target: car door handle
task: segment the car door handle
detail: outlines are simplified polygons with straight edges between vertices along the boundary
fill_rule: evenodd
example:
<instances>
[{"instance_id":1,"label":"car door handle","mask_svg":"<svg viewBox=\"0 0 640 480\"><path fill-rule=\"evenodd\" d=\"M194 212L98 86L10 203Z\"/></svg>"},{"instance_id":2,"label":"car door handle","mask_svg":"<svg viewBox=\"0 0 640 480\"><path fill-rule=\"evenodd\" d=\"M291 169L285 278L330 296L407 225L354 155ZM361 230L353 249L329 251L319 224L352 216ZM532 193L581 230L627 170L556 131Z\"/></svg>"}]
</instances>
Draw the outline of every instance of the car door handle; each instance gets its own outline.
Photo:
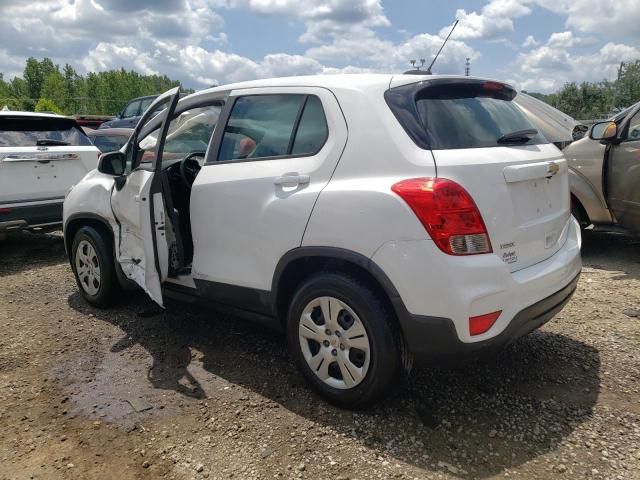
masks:
<instances>
[{"instance_id":1,"label":"car door handle","mask_svg":"<svg viewBox=\"0 0 640 480\"><path fill-rule=\"evenodd\" d=\"M307 184L311 181L309 175L302 175L293 173L291 174L286 174L275 179L274 184L278 186L294 187L300 185Z\"/></svg>"}]
</instances>

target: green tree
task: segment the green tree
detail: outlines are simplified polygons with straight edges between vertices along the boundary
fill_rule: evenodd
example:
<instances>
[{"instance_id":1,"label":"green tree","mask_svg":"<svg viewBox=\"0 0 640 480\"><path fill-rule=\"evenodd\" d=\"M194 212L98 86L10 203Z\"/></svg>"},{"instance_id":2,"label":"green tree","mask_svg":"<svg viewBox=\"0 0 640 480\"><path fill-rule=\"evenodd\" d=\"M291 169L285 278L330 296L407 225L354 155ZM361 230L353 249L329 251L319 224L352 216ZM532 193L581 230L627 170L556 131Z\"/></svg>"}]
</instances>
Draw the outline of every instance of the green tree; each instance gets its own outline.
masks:
<instances>
[{"instance_id":1,"label":"green tree","mask_svg":"<svg viewBox=\"0 0 640 480\"><path fill-rule=\"evenodd\" d=\"M45 77L42 86L39 99L45 98L51 100L55 105L59 105L62 109L66 110L66 101L64 77L62 75L59 71L55 70ZM70 111L65 111L65 113L73 113Z\"/></svg>"},{"instance_id":2,"label":"green tree","mask_svg":"<svg viewBox=\"0 0 640 480\"><path fill-rule=\"evenodd\" d=\"M43 97L41 97L38 101L35 106L35 112L45 112L63 114L62 110L50 99Z\"/></svg>"},{"instance_id":3,"label":"green tree","mask_svg":"<svg viewBox=\"0 0 640 480\"><path fill-rule=\"evenodd\" d=\"M635 62L627 64L615 86L615 106L619 108L624 108L634 104L640 100L640 60L636 60Z\"/></svg>"},{"instance_id":4,"label":"green tree","mask_svg":"<svg viewBox=\"0 0 640 480\"><path fill-rule=\"evenodd\" d=\"M36 100L40 98L44 81L46 77L55 71L58 71L58 67L47 57L40 61L32 57L27 59L23 75L25 81L27 86L27 96L28 94L27 105L32 103L35 107Z\"/></svg>"}]
</instances>

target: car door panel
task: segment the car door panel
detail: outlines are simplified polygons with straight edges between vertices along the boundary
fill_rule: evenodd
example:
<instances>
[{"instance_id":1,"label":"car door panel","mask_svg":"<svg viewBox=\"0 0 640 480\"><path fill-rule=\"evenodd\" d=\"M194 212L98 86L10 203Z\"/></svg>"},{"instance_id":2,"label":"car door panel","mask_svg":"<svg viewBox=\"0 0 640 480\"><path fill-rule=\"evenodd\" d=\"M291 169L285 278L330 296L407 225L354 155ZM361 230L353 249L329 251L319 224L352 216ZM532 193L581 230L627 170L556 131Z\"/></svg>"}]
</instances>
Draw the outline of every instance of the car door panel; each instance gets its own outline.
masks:
<instances>
[{"instance_id":1,"label":"car door panel","mask_svg":"<svg viewBox=\"0 0 640 480\"><path fill-rule=\"evenodd\" d=\"M158 172L161 165L160 160L168 126L179 97L177 87L160 96L153 104L160 105L167 102L167 108L159 115L164 115L157 142L155 159L152 164L137 166L133 163L138 156L138 136L142 127L151 116L151 107L140 123L127 147L128 161L133 169L128 174L122 188L113 188L111 203L113 212L120 230L116 236L116 253L117 259L125 275L143 288L156 303L163 305L161 283L168 275L168 249L166 233L165 211L161 181Z\"/></svg>"},{"instance_id":2,"label":"car door panel","mask_svg":"<svg viewBox=\"0 0 640 480\"><path fill-rule=\"evenodd\" d=\"M616 218L617 222L623 227L640 236L640 111L636 111L622 127L623 140L618 144L612 144L610 148L606 174L607 192L607 201Z\"/></svg>"},{"instance_id":3,"label":"car door panel","mask_svg":"<svg viewBox=\"0 0 640 480\"><path fill-rule=\"evenodd\" d=\"M334 95L324 88L251 88L251 95L288 94L315 95L322 103L329 134L325 144L315 155L222 162L215 162L217 146L210 146L206 163L198 175L192 189L191 200L191 218L194 246L193 279L270 291L275 265L286 252L300 246L306 225L318 195L328 182L338 162L347 140L347 126ZM247 94L242 91L231 92L228 108L232 108L233 99ZM223 135L217 130L213 140L221 144ZM225 121L221 120L221 128L225 127Z\"/></svg>"}]
</instances>

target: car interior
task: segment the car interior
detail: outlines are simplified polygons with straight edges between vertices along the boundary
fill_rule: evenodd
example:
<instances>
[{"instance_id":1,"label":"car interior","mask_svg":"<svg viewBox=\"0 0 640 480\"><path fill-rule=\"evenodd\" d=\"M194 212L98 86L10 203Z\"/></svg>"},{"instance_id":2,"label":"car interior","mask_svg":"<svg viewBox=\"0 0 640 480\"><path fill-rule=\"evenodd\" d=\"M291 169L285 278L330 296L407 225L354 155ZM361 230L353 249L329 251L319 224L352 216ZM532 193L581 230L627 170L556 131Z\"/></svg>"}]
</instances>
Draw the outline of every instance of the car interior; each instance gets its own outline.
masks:
<instances>
[{"instance_id":1,"label":"car interior","mask_svg":"<svg viewBox=\"0 0 640 480\"><path fill-rule=\"evenodd\" d=\"M172 228L173 235L168 235L170 259L169 272L172 277L189 273L193 256L193 245L189 213L191 189L197 175L204 161L206 150L221 111L220 105L211 105L206 107L194 108L180 113L171 121L165 141L161 162L162 181L165 194L165 206ZM150 163L154 160L158 131L155 130L138 142L138 163Z\"/></svg>"}]
</instances>

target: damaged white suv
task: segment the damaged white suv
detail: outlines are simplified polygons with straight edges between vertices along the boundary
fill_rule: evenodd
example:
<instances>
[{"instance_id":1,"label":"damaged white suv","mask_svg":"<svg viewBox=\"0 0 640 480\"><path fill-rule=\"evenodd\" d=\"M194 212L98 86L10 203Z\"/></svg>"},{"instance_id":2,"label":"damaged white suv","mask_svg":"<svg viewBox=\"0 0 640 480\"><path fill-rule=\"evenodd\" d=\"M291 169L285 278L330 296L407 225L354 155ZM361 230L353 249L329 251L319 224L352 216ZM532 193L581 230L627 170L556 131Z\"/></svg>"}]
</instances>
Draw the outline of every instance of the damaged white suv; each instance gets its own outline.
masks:
<instances>
[{"instance_id":1,"label":"damaged white suv","mask_svg":"<svg viewBox=\"0 0 640 480\"><path fill-rule=\"evenodd\" d=\"M213 302L249 312L286 331L293 356L310 383L328 399L342 406L361 407L382 395L413 359L456 359L507 344L541 326L560 310L573 294L581 267L579 227L570 212L566 162L559 150L540 136L512 101L517 92L503 83L465 77L366 75L340 75L263 80L218 87L179 99L177 89L160 96L144 115L129 143L121 151L102 155L99 167L71 190L64 204L64 234L69 258L84 299L101 307L112 303L127 279L136 282L161 306L165 296Z\"/></svg>"}]
</instances>

